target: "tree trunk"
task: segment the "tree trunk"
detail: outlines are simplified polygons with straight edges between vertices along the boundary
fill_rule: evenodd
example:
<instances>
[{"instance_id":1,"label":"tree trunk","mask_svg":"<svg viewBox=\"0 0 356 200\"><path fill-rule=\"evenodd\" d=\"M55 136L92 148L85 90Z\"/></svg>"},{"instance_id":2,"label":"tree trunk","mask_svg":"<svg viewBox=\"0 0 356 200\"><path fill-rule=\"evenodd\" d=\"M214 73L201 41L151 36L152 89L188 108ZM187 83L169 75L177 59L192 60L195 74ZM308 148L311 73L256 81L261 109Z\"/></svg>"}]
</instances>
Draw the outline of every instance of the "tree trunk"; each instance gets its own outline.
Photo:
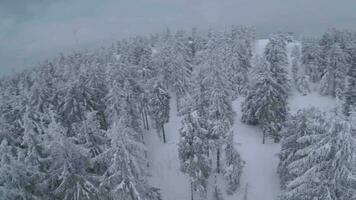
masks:
<instances>
[{"instance_id":1,"label":"tree trunk","mask_svg":"<svg viewBox=\"0 0 356 200\"><path fill-rule=\"evenodd\" d=\"M177 111L179 114L180 106L180 98L177 94L177 102L176 100L177 106Z\"/></svg>"},{"instance_id":2,"label":"tree trunk","mask_svg":"<svg viewBox=\"0 0 356 200\"><path fill-rule=\"evenodd\" d=\"M194 200L194 192L193 183L191 180L191 200Z\"/></svg>"},{"instance_id":3,"label":"tree trunk","mask_svg":"<svg viewBox=\"0 0 356 200\"><path fill-rule=\"evenodd\" d=\"M217 173L220 173L220 148L218 148L217 151Z\"/></svg>"},{"instance_id":4,"label":"tree trunk","mask_svg":"<svg viewBox=\"0 0 356 200\"><path fill-rule=\"evenodd\" d=\"M265 144L265 133L263 131L263 137L262 144Z\"/></svg>"},{"instance_id":5,"label":"tree trunk","mask_svg":"<svg viewBox=\"0 0 356 200\"><path fill-rule=\"evenodd\" d=\"M142 107L141 114L143 125L145 130L147 130L146 126L144 112Z\"/></svg>"},{"instance_id":6,"label":"tree trunk","mask_svg":"<svg viewBox=\"0 0 356 200\"><path fill-rule=\"evenodd\" d=\"M162 130L163 138L163 142L166 143L166 137L165 132L164 125L162 125Z\"/></svg>"},{"instance_id":7,"label":"tree trunk","mask_svg":"<svg viewBox=\"0 0 356 200\"><path fill-rule=\"evenodd\" d=\"M148 116L147 115L146 107L144 107L144 114L146 126L146 129L149 130Z\"/></svg>"}]
</instances>

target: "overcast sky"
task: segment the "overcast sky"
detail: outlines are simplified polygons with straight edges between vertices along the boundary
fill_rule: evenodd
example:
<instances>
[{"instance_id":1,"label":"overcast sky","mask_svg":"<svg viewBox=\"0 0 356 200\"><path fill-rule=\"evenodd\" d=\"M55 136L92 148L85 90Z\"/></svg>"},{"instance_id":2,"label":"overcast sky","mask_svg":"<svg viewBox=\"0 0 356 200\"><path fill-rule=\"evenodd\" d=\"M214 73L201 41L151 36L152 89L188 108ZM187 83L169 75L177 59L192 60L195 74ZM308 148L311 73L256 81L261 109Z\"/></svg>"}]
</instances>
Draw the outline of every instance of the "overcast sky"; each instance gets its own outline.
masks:
<instances>
[{"instance_id":1,"label":"overcast sky","mask_svg":"<svg viewBox=\"0 0 356 200\"><path fill-rule=\"evenodd\" d=\"M291 31L301 34L319 34L331 27L356 29L356 0L0 0L0 75L10 74L16 71L32 66L36 63L60 52L81 48L89 48L108 43L113 40L134 35L140 35L159 31L167 27L175 29L181 28L186 29L196 26L200 28L215 27L224 27L230 25L250 25L255 26L259 36L263 37L271 32L280 31Z\"/></svg>"}]
</instances>

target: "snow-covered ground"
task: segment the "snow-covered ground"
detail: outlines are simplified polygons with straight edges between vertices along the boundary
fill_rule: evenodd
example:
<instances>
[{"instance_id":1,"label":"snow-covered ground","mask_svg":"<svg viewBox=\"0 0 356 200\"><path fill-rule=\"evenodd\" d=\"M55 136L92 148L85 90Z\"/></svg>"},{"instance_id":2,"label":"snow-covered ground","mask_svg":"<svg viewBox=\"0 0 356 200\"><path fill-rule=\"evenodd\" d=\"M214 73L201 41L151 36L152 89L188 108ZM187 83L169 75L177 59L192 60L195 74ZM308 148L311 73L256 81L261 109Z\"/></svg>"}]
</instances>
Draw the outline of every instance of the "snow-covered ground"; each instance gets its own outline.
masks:
<instances>
[{"instance_id":1,"label":"snow-covered ground","mask_svg":"<svg viewBox=\"0 0 356 200\"><path fill-rule=\"evenodd\" d=\"M181 126L181 118L177 116L176 103L174 99L172 99L170 107L171 108L170 117L170 121L165 125L167 142L165 145L162 140L158 135L156 131L151 129L147 134L149 134L146 139L148 150L148 159L150 162L149 172L151 176L149 182L150 180L151 185L161 189L161 192L163 200L186 200L190 199L190 183L188 177L179 170L180 165L178 155L179 130Z\"/></svg>"},{"instance_id":2,"label":"snow-covered ground","mask_svg":"<svg viewBox=\"0 0 356 200\"><path fill-rule=\"evenodd\" d=\"M327 111L332 109L336 107L336 103L335 99L329 96L322 96L316 92L313 92L313 93L303 96L297 93L296 93L292 96L289 99L289 105L290 111L291 113L295 113L298 109L304 109L312 107L316 107L322 110Z\"/></svg>"},{"instance_id":3,"label":"snow-covered ground","mask_svg":"<svg viewBox=\"0 0 356 200\"><path fill-rule=\"evenodd\" d=\"M271 141L267 140L265 144L262 144L262 133L259 127L246 125L240 121L241 115L241 99L236 100L238 101L233 102L233 106L237 114L233 129L235 136L234 138L236 146L242 157L246 162L241 179L241 186L239 191L241 200L247 188L247 200L275 200L280 191L279 178L276 171L279 159L278 160L277 154L280 149L280 145Z\"/></svg>"}]
</instances>

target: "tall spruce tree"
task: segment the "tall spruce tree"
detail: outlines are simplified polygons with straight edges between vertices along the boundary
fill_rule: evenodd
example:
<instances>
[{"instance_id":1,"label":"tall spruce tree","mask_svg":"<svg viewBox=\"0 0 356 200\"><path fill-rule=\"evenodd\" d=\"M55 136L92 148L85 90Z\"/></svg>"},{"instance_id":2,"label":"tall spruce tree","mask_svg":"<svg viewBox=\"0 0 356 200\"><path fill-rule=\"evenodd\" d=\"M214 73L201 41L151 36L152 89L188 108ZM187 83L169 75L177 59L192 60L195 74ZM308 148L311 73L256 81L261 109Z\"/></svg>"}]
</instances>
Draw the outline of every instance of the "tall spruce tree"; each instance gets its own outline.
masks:
<instances>
[{"instance_id":1,"label":"tall spruce tree","mask_svg":"<svg viewBox=\"0 0 356 200\"><path fill-rule=\"evenodd\" d=\"M162 131L162 135L164 143L166 143L166 136L164 126L165 123L168 123L169 119L170 103L170 97L167 91L162 87L161 83L157 82L153 87L151 92L150 93L148 102L149 110L149 114L153 120L155 127L159 133L160 132Z\"/></svg>"},{"instance_id":2,"label":"tall spruce tree","mask_svg":"<svg viewBox=\"0 0 356 200\"><path fill-rule=\"evenodd\" d=\"M286 39L284 35L280 33L272 35L269 39L269 42L266 47L264 53L266 59L269 63L270 65L270 69L272 78L276 81L276 83L280 85L286 93L286 97L289 90L290 86L288 78L287 66L288 64L288 59L286 47Z\"/></svg>"},{"instance_id":3,"label":"tall spruce tree","mask_svg":"<svg viewBox=\"0 0 356 200\"><path fill-rule=\"evenodd\" d=\"M341 48L339 43L334 43L327 52L326 55L326 67L320 83L320 91L322 95L329 95L340 98L341 100L345 87L345 80L348 68L347 55Z\"/></svg>"},{"instance_id":4,"label":"tall spruce tree","mask_svg":"<svg viewBox=\"0 0 356 200\"><path fill-rule=\"evenodd\" d=\"M256 123L260 124L263 132L263 144L265 141L265 136L271 136L276 141L278 141L280 137L279 132L281 130L283 122L284 122L287 114L287 106L285 88L278 83L274 78L273 73L269 64L264 58L260 58L258 62L256 72L255 70L256 75L254 84L251 88L248 95L245 100L242 104L242 116L241 120L246 123Z\"/></svg>"},{"instance_id":5,"label":"tall spruce tree","mask_svg":"<svg viewBox=\"0 0 356 200\"><path fill-rule=\"evenodd\" d=\"M356 181L356 177L352 168L353 158L355 154L354 141L351 136L352 128L350 122L339 114L333 112L330 116L326 118L326 123L315 126L313 120L311 126L306 135L300 136L296 141L301 145L295 152L296 157L287 167L290 173L294 174L293 180L288 181L286 185L286 191L282 194L282 198L288 200L313 200L318 199L335 200L354 199L356 192L354 188Z\"/></svg>"},{"instance_id":6,"label":"tall spruce tree","mask_svg":"<svg viewBox=\"0 0 356 200\"><path fill-rule=\"evenodd\" d=\"M207 128L204 122L202 122L203 119L199 116L197 110L189 113L184 116L182 123L182 127L180 130L180 140L178 145L178 149L179 157L181 165L181 171L185 173L189 176L191 183L191 194L193 199L194 191L198 191L200 196L205 196L207 187L207 180L210 174L211 167L209 163L208 156L208 147Z\"/></svg>"},{"instance_id":7,"label":"tall spruce tree","mask_svg":"<svg viewBox=\"0 0 356 200\"><path fill-rule=\"evenodd\" d=\"M348 71L347 78L347 82L345 91L344 96L344 102L343 106L344 114L349 115L350 115L350 112L356 108L355 105L356 107L356 46L355 46L352 51L351 54L351 63L350 67Z\"/></svg>"}]
</instances>

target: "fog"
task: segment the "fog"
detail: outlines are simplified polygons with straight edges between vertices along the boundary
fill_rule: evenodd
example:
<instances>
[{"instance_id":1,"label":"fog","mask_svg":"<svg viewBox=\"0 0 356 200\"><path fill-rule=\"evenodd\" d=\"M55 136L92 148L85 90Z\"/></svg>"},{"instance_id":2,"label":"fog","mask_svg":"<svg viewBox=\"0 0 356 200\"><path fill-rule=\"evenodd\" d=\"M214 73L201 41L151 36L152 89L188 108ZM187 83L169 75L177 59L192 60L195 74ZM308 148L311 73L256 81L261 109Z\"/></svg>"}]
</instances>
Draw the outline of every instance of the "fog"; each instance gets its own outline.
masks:
<instances>
[{"instance_id":1,"label":"fog","mask_svg":"<svg viewBox=\"0 0 356 200\"><path fill-rule=\"evenodd\" d=\"M206 0L76 0L0 0L0 76L9 74L33 66L38 62L62 52L67 52L75 49L88 48L108 44L112 41L133 35L142 35L159 31L167 27L174 29L189 29L193 27L204 28L221 28L231 25L246 25L255 26L259 37L266 37L270 33L278 31L291 31L298 34L309 35L319 34L331 27L356 29L356 0L344 0L340 1L328 0Z\"/></svg>"}]
</instances>

